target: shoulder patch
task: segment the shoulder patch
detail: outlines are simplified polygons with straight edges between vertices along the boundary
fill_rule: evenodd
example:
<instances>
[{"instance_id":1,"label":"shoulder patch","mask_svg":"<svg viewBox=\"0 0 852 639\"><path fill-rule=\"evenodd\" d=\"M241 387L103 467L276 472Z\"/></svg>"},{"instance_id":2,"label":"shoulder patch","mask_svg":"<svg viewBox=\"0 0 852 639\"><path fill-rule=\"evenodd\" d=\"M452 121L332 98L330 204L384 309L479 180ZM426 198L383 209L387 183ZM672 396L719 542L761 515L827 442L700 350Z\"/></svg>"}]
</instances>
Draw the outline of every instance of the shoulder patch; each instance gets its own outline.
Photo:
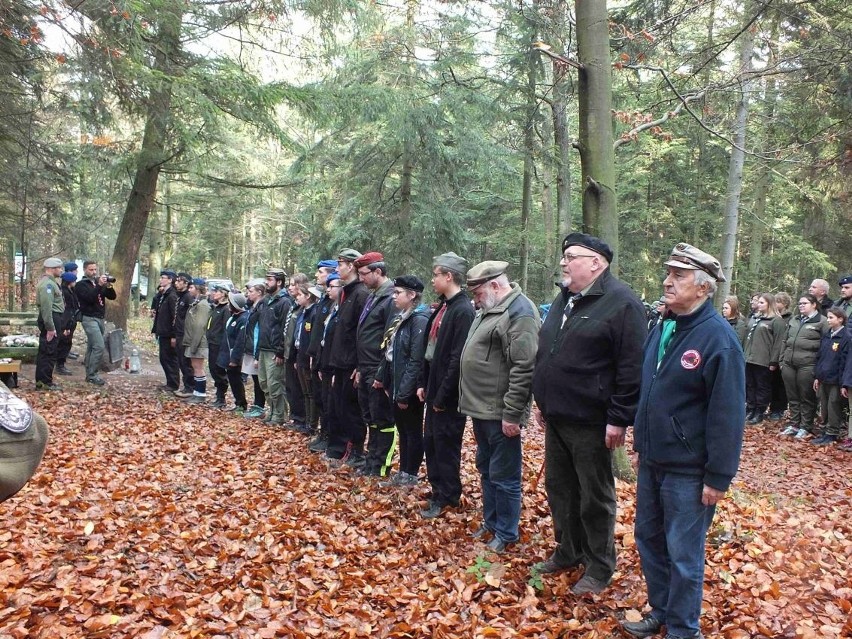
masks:
<instances>
[{"instance_id":1,"label":"shoulder patch","mask_svg":"<svg viewBox=\"0 0 852 639\"><path fill-rule=\"evenodd\" d=\"M680 362L682 367L687 370L692 370L698 368L702 360L700 352L694 349L691 349L684 352L681 357Z\"/></svg>"},{"instance_id":2,"label":"shoulder patch","mask_svg":"<svg viewBox=\"0 0 852 639\"><path fill-rule=\"evenodd\" d=\"M25 432L31 425L33 417L33 412L31 407L23 400L13 394L9 389L0 384L0 426L9 432L17 434Z\"/></svg>"}]
</instances>

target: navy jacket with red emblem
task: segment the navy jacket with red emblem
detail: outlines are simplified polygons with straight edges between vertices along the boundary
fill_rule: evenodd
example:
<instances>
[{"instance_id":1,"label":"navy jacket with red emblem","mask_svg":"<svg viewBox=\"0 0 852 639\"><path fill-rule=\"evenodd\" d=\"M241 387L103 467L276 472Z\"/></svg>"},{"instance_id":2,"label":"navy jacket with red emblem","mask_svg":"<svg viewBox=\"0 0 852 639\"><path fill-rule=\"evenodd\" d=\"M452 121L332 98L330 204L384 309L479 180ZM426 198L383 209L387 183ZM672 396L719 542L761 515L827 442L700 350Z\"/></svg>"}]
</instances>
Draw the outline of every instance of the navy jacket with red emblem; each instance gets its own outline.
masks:
<instances>
[{"instance_id":1,"label":"navy jacket with red emblem","mask_svg":"<svg viewBox=\"0 0 852 639\"><path fill-rule=\"evenodd\" d=\"M640 462L672 472L703 476L704 484L718 490L727 490L739 466L745 419L745 362L739 340L734 330L709 301L689 315L675 317L676 328L658 367L658 354L662 324L651 331L646 342L639 405L635 421L634 448L639 454Z\"/></svg>"}]
</instances>

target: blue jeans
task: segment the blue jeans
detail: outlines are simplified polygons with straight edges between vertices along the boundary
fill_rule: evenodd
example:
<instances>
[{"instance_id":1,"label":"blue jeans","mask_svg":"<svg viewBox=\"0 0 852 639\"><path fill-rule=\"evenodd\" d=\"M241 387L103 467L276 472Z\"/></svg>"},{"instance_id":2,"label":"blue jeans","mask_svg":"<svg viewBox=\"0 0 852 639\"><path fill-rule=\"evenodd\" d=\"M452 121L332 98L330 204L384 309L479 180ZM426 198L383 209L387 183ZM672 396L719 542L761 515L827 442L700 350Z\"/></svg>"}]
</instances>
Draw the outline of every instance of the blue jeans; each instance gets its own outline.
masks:
<instances>
[{"instance_id":1,"label":"blue jeans","mask_svg":"<svg viewBox=\"0 0 852 639\"><path fill-rule=\"evenodd\" d=\"M518 541L521 504L522 452L521 436L507 437L503 434L501 421L472 419L474 432L477 444L476 465L481 477L482 488L484 525L506 544Z\"/></svg>"},{"instance_id":2,"label":"blue jeans","mask_svg":"<svg viewBox=\"0 0 852 639\"><path fill-rule=\"evenodd\" d=\"M703 488L703 476L669 472L640 462L638 477L635 523L635 536L648 593L648 600L655 618L666 625L670 637L698 637L703 590L706 534L714 516L715 506L704 506L701 501Z\"/></svg>"}]
</instances>

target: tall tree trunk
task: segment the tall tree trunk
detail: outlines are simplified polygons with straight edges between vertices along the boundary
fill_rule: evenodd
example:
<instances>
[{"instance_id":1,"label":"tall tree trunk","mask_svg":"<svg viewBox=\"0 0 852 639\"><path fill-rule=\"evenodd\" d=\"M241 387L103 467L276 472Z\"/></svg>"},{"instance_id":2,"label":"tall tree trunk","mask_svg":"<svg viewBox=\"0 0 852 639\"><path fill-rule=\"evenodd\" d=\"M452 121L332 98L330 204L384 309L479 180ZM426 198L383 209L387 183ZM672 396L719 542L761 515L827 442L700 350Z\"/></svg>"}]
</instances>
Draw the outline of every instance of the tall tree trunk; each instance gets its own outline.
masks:
<instances>
[{"instance_id":1,"label":"tall tree trunk","mask_svg":"<svg viewBox=\"0 0 852 639\"><path fill-rule=\"evenodd\" d=\"M723 243L720 262L727 281L720 283L717 305L721 305L730 292L736 251L740 201L742 190L745 155L744 150L748 112L748 104L752 82L749 75L754 47L754 32L749 28L744 31L740 45L739 65L740 87L739 100L737 106L733 134L734 146L731 150L728 174L724 213ZM745 20L751 20L753 7L753 3L749 3L745 12Z\"/></svg>"},{"instance_id":2,"label":"tall tree trunk","mask_svg":"<svg viewBox=\"0 0 852 639\"><path fill-rule=\"evenodd\" d=\"M568 100L570 89L569 67L562 65L554 64L553 71L554 86L553 90L552 111L554 138L556 150L556 214L558 235L561 240L572 231L571 210L571 154L573 150L568 127ZM563 34L570 33L570 22L567 18L567 3L556 0L553 6L554 22L559 33L558 37L559 51L567 51L567 39ZM558 263L561 256L561 242L557 242L554 263L554 273L558 273Z\"/></svg>"},{"instance_id":3,"label":"tall tree trunk","mask_svg":"<svg viewBox=\"0 0 852 639\"><path fill-rule=\"evenodd\" d=\"M553 203L554 164L553 129L552 118L545 117L541 119L542 126L541 143L548 152L542 154L540 165L541 179L541 206L544 235L545 254L544 259L545 267L541 274L541 282L543 297L547 298L551 294L555 274L554 270L558 261L556 257L557 249L560 244L557 237Z\"/></svg>"},{"instance_id":4,"label":"tall tree trunk","mask_svg":"<svg viewBox=\"0 0 852 639\"><path fill-rule=\"evenodd\" d=\"M536 83L536 52L530 51L528 56L526 96L527 105L525 122L523 178L520 238L521 242L520 251L519 279L521 288L526 292L528 287L529 257L529 222L533 205L532 188L534 176L534 160L536 149L535 119L537 110L537 97L535 93Z\"/></svg>"},{"instance_id":5,"label":"tall tree trunk","mask_svg":"<svg viewBox=\"0 0 852 639\"><path fill-rule=\"evenodd\" d=\"M162 80L150 93L142 145L132 187L119 230L109 270L118 279L115 286L117 295L116 302L107 306L108 317L119 328L126 329L129 307L129 296L131 279L149 217L153 206L161 167L166 160L167 135L171 112L173 63L180 47L180 35L182 14L178 11L163 10L154 47L154 70Z\"/></svg>"},{"instance_id":6,"label":"tall tree trunk","mask_svg":"<svg viewBox=\"0 0 852 639\"><path fill-rule=\"evenodd\" d=\"M153 224L148 228L149 240L148 279L148 289L147 296L150 303L156 293L156 288L159 281L159 275L164 267L164 246L163 217L162 211L158 210L153 212Z\"/></svg>"},{"instance_id":7,"label":"tall tree trunk","mask_svg":"<svg viewBox=\"0 0 852 639\"><path fill-rule=\"evenodd\" d=\"M575 4L579 61L582 66L579 72L579 144L581 161L583 192L583 226L585 232L601 237L611 246L615 254L612 272L618 273L618 218L615 185L611 82L611 68L607 6L605 0L577 0Z\"/></svg>"}]
</instances>

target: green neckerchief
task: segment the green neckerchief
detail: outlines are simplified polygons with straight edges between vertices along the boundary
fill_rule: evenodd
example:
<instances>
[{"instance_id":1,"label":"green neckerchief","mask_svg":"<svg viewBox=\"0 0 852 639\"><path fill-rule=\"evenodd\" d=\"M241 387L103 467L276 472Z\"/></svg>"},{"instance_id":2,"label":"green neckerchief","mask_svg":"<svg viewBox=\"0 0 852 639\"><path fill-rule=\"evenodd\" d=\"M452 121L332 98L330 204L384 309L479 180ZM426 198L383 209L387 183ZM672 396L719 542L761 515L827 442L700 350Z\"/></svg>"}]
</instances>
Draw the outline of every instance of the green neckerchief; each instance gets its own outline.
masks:
<instances>
[{"instance_id":1,"label":"green neckerchief","mask_svg":"<svg viewBox=\"0 0 852 639\"><path fill-rule=\"evenodd\" d=\"M662 324L661 336L658 349L657 366L658 367L669 344L674 334L676 325L675 320L671 319L665 319Z\"/></svg>"}]
</instances>

